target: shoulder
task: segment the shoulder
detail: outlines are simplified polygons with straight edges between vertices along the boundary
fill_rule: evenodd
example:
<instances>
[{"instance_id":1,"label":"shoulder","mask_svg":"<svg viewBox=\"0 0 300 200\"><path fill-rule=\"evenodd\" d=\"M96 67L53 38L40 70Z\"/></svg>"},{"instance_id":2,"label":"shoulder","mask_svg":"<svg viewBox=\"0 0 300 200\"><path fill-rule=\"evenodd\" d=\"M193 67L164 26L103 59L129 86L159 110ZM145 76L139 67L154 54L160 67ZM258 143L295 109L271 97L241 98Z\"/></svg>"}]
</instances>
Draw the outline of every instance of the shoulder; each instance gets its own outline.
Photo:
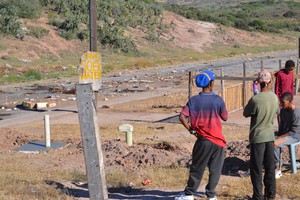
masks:
<instances>
[{"instance_id":1,"label":"shoulder","mask_svg":"<svg viewBox=\"0 0 300 200\"><path fill-rule=\"evenodd\" d=\"M296 107L293 111L295 115L299 116L300 118L300 110L297 108Z\"/></svg>"},{"instance_id":2,"label":"shoulder","mask_svg":"<svg viewBox=\"0 0 300 200\"><path fill-rule=\"evenodd\" d=\"M269 92L265 92L265 95L269 97L270 98L274 98L274 99L278 100L278 98L276 94L274 92L270 91Z\"/></svg>"},{"instance_id":3,"label":"shoulder","mask_svg":"<svg viewBox=\"0 0 300 200\"><path fill-rule=\"evenodd\" d=\"M213 94L213 98L217 99L218 101L222 101L223 102L224 101L222 97L217 94Z\"/></svg>"},{"instance_id":4,"label":"shoulder","mask_svg":"<svg viewBox=\"0 0 300 200\"><path fill-rule=\"evenodd\" d=\"M279 76L281 76L285 74L282 68L281 70L280 70L274 74L276 77Z\"/></svg>"}]
</instances>

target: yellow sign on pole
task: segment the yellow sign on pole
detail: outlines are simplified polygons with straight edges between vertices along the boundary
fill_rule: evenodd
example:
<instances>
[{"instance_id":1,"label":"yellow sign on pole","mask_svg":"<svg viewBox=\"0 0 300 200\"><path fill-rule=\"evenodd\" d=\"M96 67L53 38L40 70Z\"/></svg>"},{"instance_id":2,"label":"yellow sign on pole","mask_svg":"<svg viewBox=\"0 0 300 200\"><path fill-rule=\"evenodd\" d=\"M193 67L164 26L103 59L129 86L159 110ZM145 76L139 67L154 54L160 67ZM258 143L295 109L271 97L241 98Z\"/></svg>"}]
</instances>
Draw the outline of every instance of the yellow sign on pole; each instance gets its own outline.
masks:
<instances>
[{"instance_id":1,"label":"yellow sign on pole","mask_svg":"<svg viewBox=\"0 0 300 200\"><path fill-rule=\"evenodd\" d=\"M98 91L101 87L102 73L102 69L100 53L98 52L93 52L87 51L82 55L81 59L80 70L81 68L80 73L79 82L82 83L92 83L92 87L93 91Z\"/></svg>"}]
</instances>

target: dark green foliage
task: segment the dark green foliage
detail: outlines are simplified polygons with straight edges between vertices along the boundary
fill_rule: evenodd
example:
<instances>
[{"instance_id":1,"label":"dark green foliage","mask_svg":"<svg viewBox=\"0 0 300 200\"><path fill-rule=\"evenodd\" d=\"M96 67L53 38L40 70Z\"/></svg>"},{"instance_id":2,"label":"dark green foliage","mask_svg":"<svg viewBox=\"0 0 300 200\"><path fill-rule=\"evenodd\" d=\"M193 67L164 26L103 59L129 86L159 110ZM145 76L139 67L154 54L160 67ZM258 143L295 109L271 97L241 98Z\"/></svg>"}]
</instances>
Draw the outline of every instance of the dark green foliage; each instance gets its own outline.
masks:
<instances>
[{"instance_id":1,"label":"dark green foliage","mask_svg":"<svg viewBox=\"0 0 300 200\"><path fill-rule=\"evenodd\" d=\"M163 8L158 4L151 0L131 0L127 1L119 0L97 0L97 20L99 21L97 29L98 29L98 41L106 48L108 47L125 52L137 52L137 47L133 41L125 31L128 27L140 28L142 30L147 34L147 37L153 41L157 41L163 30L165 31L166 27L161 23ZM61 0L49 0L46 4L48 9L53 12L54 11L59 14L49 16L49 23L59 28L59 34L67 39L73 39L77 38L83 40L87 39L88 36L86 28L80 28L80 24L85 24L85 27L89 27L89 9L88 1L76 0L69 1Z\"/></svg>"},{"instance_id":2,"label":"dark green foliage","mask_svg":"<svg viewBox=\"0 0 300 200\"><path fill-rule=\"evenodd\" d=\"M18 38L23 39L24 35L24 33L21 27L21 23L17 20L19 19L16 14L16 10L15 7L11 6L12 7L4 7L0 8L0 30L2 33L9 34L13 35Z\"/></svg>"},{"instance_id":3,"label":"dark green foliage","mask_svg":"<svg viewBox=\"0 0 300 200\"><path fill-rule=\"evenodd\" d=\"M42 12L42 8L41 4L39 0L1 0L0 5L0 9L8 9L12 7L13 7L15 11L14 15L20 18L30 18L28 19L36 18L40 17L40 16Z\"/></svg>"},{"instance_id":4,"label":"dark green foliage","mask_svg":"<svg viewBox=\"0 0 300 200\"><path fill-rule=\"evenodd\" d=\"M89 33L87 29L84 29L80 30L77 34L77 38L81 40L81 41L85 41L89 39Z\"/></svg>"},{"instance_id":5,"label":"dark green foliage","mask_svg":"<svg viewBox=\"0 0 300 200\"><path fill-rule=\"evenodd\" d=\"M256 30L256 31L273 32L278 33L286 30L290 31L294 31L298 32L300 24L300 3L289 1L262 0L264 1L255 1L246 3L242 3L232 6L223 6L219 7L215 6L211 7L190 6L186 6L174 4L165 4L164 8L184 16L187 18L217 23L249 31ZM284 22L285 26L280 23Z\"/></svg>"},{"instance_id":6,"label":"dark green foliage","mask_svg":"<svg viewBox=\"0 0 300 200\"><path fill-rule=\"evenodd\" d=\"M138 52L137 47L126 31L129 27L139 28L146 34L146 38L152 41L157 41L162 33L167 30L168 26L161 23L163 8L153 0L130 0L126 1L122 0L96 0L97 3L98 39L103 46L126 52ZM58 31L59 35L67 39L74 39L87 40L89 35L89 1L75 0L2 0L0 3L0 30L2 33L11 34L19 38L23 38L25 34L22 28L19 18L38 18L42 12L42 6L48 10L48 24L58 27ZM32 28L26 33L37 38L43 37L48 32L40 28Z\"/></svg>"},{"instance_id":7,"label":"dark green foliage","mask_svg":"<svg viewBox=\"0 0 300 200\"><path fill-rule=\"evenodd\" d=\"M16 37L20 39L24 39L25 33L22 28L21 23L18 18L37 18L41 15L42 9L42 7L39 0L2 0L0 3L0 30L2 33L14 35Z\"/></svg>"},{"instance_id":8,"label":"dark green foliage","mask_svg":"<svg viewBox=\"0 0 300 200\"><path fill-rule=\"evenodd\" d=\"M77 37L77 33L79 32L79 20L78 20L74 17L67 17L63 22L59 24L59 34L63 37L69 40L74 39Z\"/></svg>"}]
</instances>

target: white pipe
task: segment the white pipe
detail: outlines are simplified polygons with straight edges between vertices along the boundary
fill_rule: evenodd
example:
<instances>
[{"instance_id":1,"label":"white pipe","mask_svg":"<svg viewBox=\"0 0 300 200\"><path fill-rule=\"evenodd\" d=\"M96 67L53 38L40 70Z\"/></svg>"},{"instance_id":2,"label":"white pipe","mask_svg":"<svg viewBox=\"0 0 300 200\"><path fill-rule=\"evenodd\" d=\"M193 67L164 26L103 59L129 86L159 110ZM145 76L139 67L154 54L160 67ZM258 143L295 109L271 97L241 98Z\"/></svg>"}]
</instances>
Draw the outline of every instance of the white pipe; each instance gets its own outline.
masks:
<instances>
[{"instance_id":1,"label":"white pipe","mask_svg":"<svg viewBox=\"0 0 300 200\"><path fill-rule=\"evenodd\" d=\"M50 148L51 144L50 133L50 126L49 115L45 115L44 117L44 121L45 137L45 146L48 148Z\"/></svg>"}]
</instances>

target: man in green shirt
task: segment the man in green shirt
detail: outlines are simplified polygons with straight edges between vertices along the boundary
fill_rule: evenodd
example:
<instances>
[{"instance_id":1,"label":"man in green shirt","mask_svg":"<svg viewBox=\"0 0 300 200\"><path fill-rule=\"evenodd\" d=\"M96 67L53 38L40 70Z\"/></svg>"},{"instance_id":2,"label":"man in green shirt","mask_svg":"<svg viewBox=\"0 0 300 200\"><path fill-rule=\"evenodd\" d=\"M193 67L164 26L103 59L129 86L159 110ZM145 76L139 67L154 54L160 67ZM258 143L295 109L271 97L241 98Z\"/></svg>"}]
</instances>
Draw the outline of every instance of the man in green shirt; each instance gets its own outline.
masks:
<instances>
[{"instance_id":1,"label":"man in green shirt","mask_svg":"<svg viewBox=\"0 0 300 200\"><path fill-rule=\"evenodd\" d=\"M275 199L276 192L275 169L274 142L275 138L274 133L274 120L277 114L279 114L279 104L277 96L271 91L270 92L269 86L271 82L271 76L269 72L264 70L259 73L258 78L261 88L261 92L250 99L248 103L244 109L243 115L246 117L251 117L250 127L250 131L249 140L251 145L250 156L250 168L251 180L253 187L253 194L252 199L254 200ZM264 178L263 180L265 188L264 196L261 189L263 188L262 181L262 174L263 168L265 171Z\"/></svg>"}]
</instances>

